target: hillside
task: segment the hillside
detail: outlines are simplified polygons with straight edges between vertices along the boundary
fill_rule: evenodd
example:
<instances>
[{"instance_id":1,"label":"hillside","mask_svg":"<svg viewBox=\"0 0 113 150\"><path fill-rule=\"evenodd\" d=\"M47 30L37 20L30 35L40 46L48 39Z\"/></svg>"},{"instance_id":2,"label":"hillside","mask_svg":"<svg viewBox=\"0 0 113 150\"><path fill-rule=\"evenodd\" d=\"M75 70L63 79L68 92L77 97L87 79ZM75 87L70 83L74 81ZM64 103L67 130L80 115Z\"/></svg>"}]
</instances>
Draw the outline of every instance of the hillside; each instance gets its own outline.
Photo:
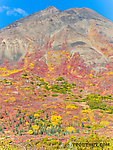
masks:
<instances>
[{"instance_id":1,"label":"hillside","mask_svg":"<svg viewBox=\"0 0 113 150\"><path fill-rule=\"evenodd\" d=\"M21 150L28 149L45 149L49 150L58 149L90 149L94 148L105 149L109 148L113 150L113 141L112 137L113 133L113 83L113 64L112 60L113 46L113 39L112 35L113 31L113 23L92 10L85 8L74 8L63 11L58 10L53 7L48 7L48 8L19 20L0 30L0 56L1 58L0 73L0 136L1 140L0 149L23 149Z\"/></svg>"}]
</instances>

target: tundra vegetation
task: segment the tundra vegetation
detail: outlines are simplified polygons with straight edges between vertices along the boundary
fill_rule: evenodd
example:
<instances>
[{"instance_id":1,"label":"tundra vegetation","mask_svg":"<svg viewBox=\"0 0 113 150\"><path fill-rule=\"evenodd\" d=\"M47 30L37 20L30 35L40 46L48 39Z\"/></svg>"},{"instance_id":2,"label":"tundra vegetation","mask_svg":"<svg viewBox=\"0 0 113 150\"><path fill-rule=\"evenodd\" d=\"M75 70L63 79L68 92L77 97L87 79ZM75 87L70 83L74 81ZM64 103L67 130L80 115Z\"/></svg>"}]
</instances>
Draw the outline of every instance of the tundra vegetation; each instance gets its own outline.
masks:
<instances>
[{"instance_id":1,"label":"tundra vegetation","mask_svg":"<svg viewBox=\"0 0 113 150\"><path fill-rule=\"evenodd\" d=\"M65 51L65 59L61 63L60 70L56 67L52 65L50 61L46 64L44 62L45 58L40 64L39 58L43 56L41 51L39 52L26 55L24 59L16 65L11 68L7 63L3 64L4 67L1 66L0 73L0 135L0 149L6 149L10 150L17 149L46 149L50 150L55 149L82 149L86 150L99 149L113 149L113 137L112 139L113 131L113 105L112 86L103 86L105 77L107 82L112 79L113 73L109 71L109 72L100 73L96 74L91 70L90 66L86 67L83 60L81 59L79 54L75 54L72 62L68 60L72 55ZM75 65L73 70L73 62L75 60ZM84 68L88 71L84 73ZM78 70L78 62L80 67Z\"/></svg>"}]
</instances>

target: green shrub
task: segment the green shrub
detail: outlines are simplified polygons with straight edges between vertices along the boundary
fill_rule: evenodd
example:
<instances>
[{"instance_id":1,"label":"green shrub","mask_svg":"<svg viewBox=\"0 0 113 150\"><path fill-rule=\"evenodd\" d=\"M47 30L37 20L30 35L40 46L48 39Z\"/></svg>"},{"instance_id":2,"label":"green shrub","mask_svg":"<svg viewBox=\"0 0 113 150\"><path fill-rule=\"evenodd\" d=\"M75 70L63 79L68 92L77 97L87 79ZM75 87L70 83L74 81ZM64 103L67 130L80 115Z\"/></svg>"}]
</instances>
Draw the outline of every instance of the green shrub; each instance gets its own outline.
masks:
<instances>
[{"instance_id":1,"label":"green shrub","mask_svg":"<svg viewBox=\"0 0 113 150\"><path fill-rule=\"evenodd\" d=\"M63 81L65 79L63 77L59 77L55 80L58 81Z\"/></svg>"},{"instance_id":2,"label":"green shrub","mask_svg":"<svg viewBox=\"0 0 113 150\"><path fill-rule=\"evenodd\" d=\"M57 97L59 95L55 94L50 95L53 97Z\"/></svg>"},{"instance_id":3,"label":"green shrub","mask_svg":"<svg viewBox=\"0 0 113 150\"><path fill-rule=\"evenodd\" d=\"M26 76L27 76L27 73L24 73L21 75Z\"/></svg>"}]
</instances>

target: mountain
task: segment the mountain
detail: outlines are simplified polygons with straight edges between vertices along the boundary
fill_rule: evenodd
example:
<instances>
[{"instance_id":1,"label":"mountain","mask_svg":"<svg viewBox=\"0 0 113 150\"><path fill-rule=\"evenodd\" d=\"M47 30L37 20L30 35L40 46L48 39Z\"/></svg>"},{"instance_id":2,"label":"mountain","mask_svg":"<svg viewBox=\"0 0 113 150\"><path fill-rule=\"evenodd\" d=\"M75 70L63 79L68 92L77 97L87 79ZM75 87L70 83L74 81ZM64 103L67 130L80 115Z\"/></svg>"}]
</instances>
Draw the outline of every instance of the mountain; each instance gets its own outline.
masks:
<instances>
[{"instance_id":1,"label":"mountain","mask_svg":"<svg viewBox=\"0 0 113 150\"><path fill-rule=\"evenodd\" d=\"M113 52L113 22L105 18L94 11L90 9L86 8L74 8L63 11L61 11L52 6L51 6L43 10L35 13L10 24L4 28L0 30L0 59L2 64L3 59L7 59L11 62L16 62L23 59L27 52L28 53L36 52L39 50L46 47L46 50L48 42L54 52L63 51L64 48L70 53L71 57L76 53L79 53L80 57L85 62L86 66L92 66L93 70L99 71L106 69L105 64L112 62Z\"/></svg>"},{"instance_id":2,"label":"mountain","mask_svg":"<svg viewBox=\"0 0 113 150\"><path fill-rule=\"evenodd\" d=\"M17 21L0 30L0 55L1 59L0 72L0 123L0 136L1 140L0 149L6 149L17 150L25 148L26 149L57 149L92 149L98 145L98 149L103 149L107 148L111 150L113 149L113 92L113 23L107 19L92 10L85 8L73 8L65 11L61 11L53 7L49 7L44 10L31 15Z\"/></svg>"}]
</instances>

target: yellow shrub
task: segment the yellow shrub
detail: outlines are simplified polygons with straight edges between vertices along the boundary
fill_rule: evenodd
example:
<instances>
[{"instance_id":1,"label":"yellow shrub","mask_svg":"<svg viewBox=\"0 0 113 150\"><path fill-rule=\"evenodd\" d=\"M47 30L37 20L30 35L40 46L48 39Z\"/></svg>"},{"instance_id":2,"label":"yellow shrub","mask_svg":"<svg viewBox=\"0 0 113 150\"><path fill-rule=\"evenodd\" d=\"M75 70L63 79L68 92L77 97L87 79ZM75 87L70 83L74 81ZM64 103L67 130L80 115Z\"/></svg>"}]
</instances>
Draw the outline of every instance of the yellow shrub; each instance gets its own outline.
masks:
<instances>
[{"instance_id":1,"label":"yellow shrub","mask_svg":"<svg viewBox=\"0 0 113 150\"><path fill-rule=\"evenodd\" d=\"M91 112L88 110L82 110L82 113L87 113L87 114Z\"/></svg>"},{"instance_id":2,"label":"yellow shrub","mask_svg":"<svg viewBox=\"0 0 113 150\"><path fill-rule=\"evenodd\" d=\"M53 126L58 125L58 122L52 122L52 124Z\"/></svg>"},{"instance_id":3,"label":"yellow shrub","mask_svg":"<svg viewBox=\"0 0 113 150\"><path fill-rule=\"evenodd\" d=\"M48 88L51 88L51 85L48 85Z\"/></svg>"},{"instance_id":4,"label":"yellow shrub","mask_svg":"<svg viewBox=\"0 0 113 150\"><path fill-rule=\"evenodd\" d=\"M76 119L80 119L79 118L78 116L73 116L73 118L76 122Z\"/></svg>"},{"instance_id":5,"label":"yellow shrub","mask_svg":"<svg viewBox=\"0 0 113 150\"><path fill-rule=\"evenodd\" d=\"M27 123L26 121L26 125L29 125L28 121Z\"/></svg>"},{"instance_id":6,"label":"yellow shrub","mask_svg":"<svg viewBox=\"0 0 113 150\"><path fill-rule=\"evenodd\" d=\"M32 70L34 68L34 64L32 63L30 63L29 66Z\"/></svg>"},{"instance_id":7,"label":"yellow shrub","mask_svg":"<svg viewBox=\"0 0 113 150\"><path fill-rule=\"evenodd\" d=\"M61 119L62 119L60 115L59 116L55 115L53 115L52 114L51 119L53 125L57 125L59 121L61 124Z\"/></svg>"},{"instance_id":8,"label":"yellow shrub","mask_svg":"<svg viewBox=\"0 0 113 150\"><path fill-rule=\"evenodd\" d=\"M15 101L15 97L9 97L9 100L13 102Z\"/></svg>"},{"instance_id":9,"label":"yellow shrub","mask_svg":"<svg viewBox=\"0 0 113 150\"><path fill-rule=\"evenodd\" d=\"M39 118L41 116L37 113L33 115L35 116L33 117Z\"/></svg>"},{"instance_id":10,"label":"yellow shrub","mask_svg":"<svg viewBox=\"0 0 113 150\"><path fill-rule=\"evenodd\" d=\"M87 118L82 118L81 123L82 121L86 122L87 120Z\"/></svg>"},{"instance_id":11,"label":"yellow shrub","mask_svg":"<svg viewBox=\"0 0 113 150\"><path fill-rule=\"evenodd\" d=\"M69 104L71 105L67 105L66 108L67 109L77 109L77 106L73 104Z\"/></svg>"},{"instance_id":12,"label":"yellow shrub","mask_svg":"<svg viewBox=\"0 0 113 150\"><path fill-rule=\"evenodd\" d=\"M52 115L51 117L51 121L58 121L62 119L60 115L58 116L56 115Z\"/></svg>"},{"instance_id":13,"label":"yellow shrub","mask_svg":"<svg viewBox=\"0 0 113 150\"><path fill-rule=\"evenodd\" d=\"M108 126L110 123L107 121L102 121L101 120L100 125L104 126Z\"/></svg>"},{"instance_id":14,"label":"yellow shrub","mask_svg":"<svg viewBox=\"0 0 113 150\"><path fill-rule=\"evenodd\" d=\"M71 133L72 131L75 132L75 128L73 127L67 127L66 130Z\"/></svg>"},{"instance_id":15,"label":"yellow shrub","mask_svg":"<svg viewBox=\"0 0 113 150\"><path fill-rule=\"evenodd\" d=\"M65 112L68 114L69 114L72 112L70 111Z\"/></svg>"},{"instance_id":16,"label":"yellow shrub","mask_svg":"<svg viewBox=\"0 0 113 150\"><path fill-rule=\"evenodd\" d=\"M4 100L4 102L8 102L8 100Z\"/></svg>"},{"instance_id":17,"label":"yellow shrub","mask_svg":"<svg viewBox=\"0 0 113 150\"><path fill-rule=\"evenodd\" d=\"M51 113L52 115L59 114L57 112L53 111Z\"/></svg>"},{"instance_id":18,"label":"yellow shrub","mask_svg":"<svg viewBox=\"0 0 113 150\"><path fill-rule=\"evenodd\" d=\"M29 129L28 134L32 135L34 133L32 132L34 131L30 130Z\"/></svg>"},{"instance_id":19,"label":"yellow shrub","mask_svg":"<svg viewBox=\"0 0 113 150\"><path fill-rule=\"evenodd\" d=\"M40 127L36 125L32 125L33 130L38 130L39 128Z\"/></svg>"},{"instance_id":20,"label":"yellow shrub","mask_svg":"<svg viewBox=\"0 0 113 150\"><path fill-rule=\"evenodd\" d=\"M76 116L74 116L72 117L78 119L80 117Z\"/></svg>"}]
</instances>

